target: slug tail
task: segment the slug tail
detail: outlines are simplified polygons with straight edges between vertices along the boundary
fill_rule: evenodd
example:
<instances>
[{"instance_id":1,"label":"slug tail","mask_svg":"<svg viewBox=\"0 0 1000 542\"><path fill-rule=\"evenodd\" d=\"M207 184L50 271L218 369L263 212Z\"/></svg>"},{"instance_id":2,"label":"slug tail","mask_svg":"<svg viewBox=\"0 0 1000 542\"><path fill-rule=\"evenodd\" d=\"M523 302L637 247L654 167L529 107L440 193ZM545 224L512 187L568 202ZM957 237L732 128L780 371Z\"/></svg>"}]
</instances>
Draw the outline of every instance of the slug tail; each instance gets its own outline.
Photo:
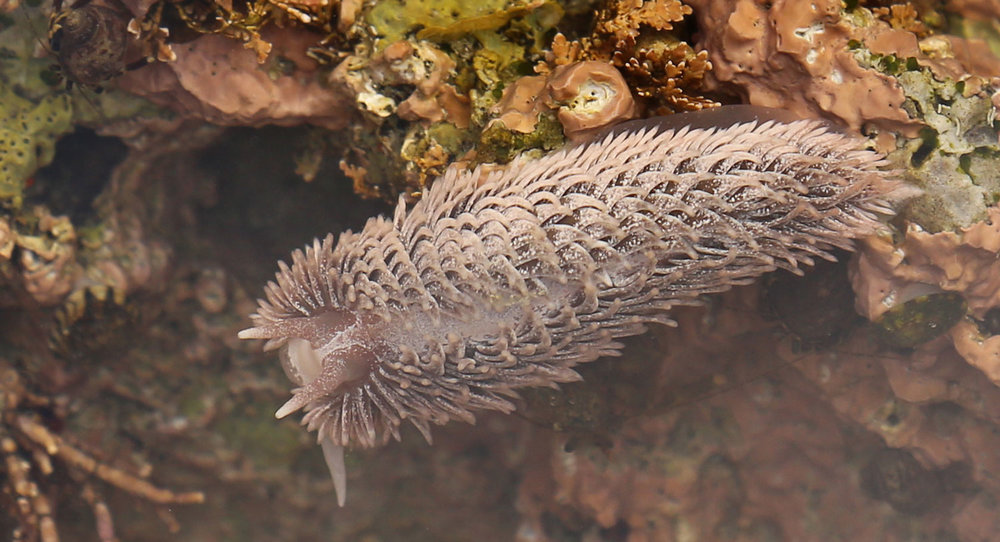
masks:
<instances>
[{"instance_id":1,"label":"slug tail","mask_svg":"<svg viewBox=\"0 0 1000 542\"><path fill-rule=\"evenodd\" d=\"M338 506L343 507L346 501L346 469L344 461L344 447L337 445L328 437L324 437L321 441L321 446L325 460L331 475L337 497Z\"/></svg>"}]
</instances>

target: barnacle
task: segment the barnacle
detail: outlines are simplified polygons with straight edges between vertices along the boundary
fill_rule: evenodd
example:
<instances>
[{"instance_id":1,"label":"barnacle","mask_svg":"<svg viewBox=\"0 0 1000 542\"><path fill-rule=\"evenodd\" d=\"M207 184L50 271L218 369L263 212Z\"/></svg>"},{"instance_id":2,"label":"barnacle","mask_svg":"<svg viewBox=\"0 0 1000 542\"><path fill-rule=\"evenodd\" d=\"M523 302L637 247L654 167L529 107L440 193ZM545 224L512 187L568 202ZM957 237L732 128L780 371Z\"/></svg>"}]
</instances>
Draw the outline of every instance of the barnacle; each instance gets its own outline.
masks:
<instances>
[{"instance_id":1,"label":"barnacle","mask_svg":"<svg viewBox=\"0 0 1000 542\"><path fill-rule=\"evenodd\" d=\"M583 140L605 128L636 117L637 109L629 87L616 69L608 64L590 61L571 64L557 67L551 74L547 83L548 94L553 104L558 106L557 116L563 127L564 134L571 141Z\"/></svg>"},{"instance_id":2,"label":"barnacle","mask_svg":"<svg viewBox=\"0 0 1000 542\"><path fill-rule=\"evenodd\" d=\"M61 2L56 2L57 11L52 16L49 27L50 45L68 82L89 86L99 86L123 72L126 67L126 52L129 43L126 26L130 17L119 8L93 3L61 7Z\"/></svg>"},{"instance_id":3,"label":"barnacle","mask_svg":"<svg viewBox=\"0 0 1000 542\"><path fill-rule=\"evenodd\" d=\"M561 137L552 142L547 126L553 113L561 125L561 135L572 141L581 141L608 127L635 117L638 110L631 92L618 70L606 63L594 61L583 61L559 66L545 76L526 76L520 78L504 89L502 97L491 110L495 116L481 133L478 150L481 161L509 161L516 153L536 148L549 150L561 142ZM499 137L506 133L511 134L514 144L510 144Z\"/></svg>"},{"instance_id":4,"label":"barnacle","mask_svg":"<svg viewBox=\"0 0 1000 542\"><path fill-rule=\"evenodd\" d=\"M591 35L571 42L562 34L556 35L545 63L535 68L545 73L559 66L582 60L595 60L611 63L621 71L628 84L652 115L697 110L718 105L715 101L699 96L697 91L707 71L711 69L707 51L697 51L688 44L671 35L674 25L690 14L692 9L678 0L620 0L607 2L597 13L595 27Z\"/></svg>"}]
</instances>

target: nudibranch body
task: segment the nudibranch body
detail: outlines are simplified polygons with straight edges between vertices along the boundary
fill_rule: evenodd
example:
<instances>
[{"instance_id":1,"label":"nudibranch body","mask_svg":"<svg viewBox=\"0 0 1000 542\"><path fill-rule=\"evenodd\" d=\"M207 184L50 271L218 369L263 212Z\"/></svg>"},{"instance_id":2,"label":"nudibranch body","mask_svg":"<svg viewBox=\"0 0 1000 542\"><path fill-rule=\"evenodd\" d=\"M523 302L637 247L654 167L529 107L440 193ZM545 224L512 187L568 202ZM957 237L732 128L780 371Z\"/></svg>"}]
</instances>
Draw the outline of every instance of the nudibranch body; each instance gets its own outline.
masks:
<instances>
[{"instance_id":1,"label":"nudibranch body","mask_svg":"<svg viewBox=\"0 0 1000 542\"><path fill-rule=\"evenodd\" d=\"M698 302L698 297L747 283L776 268L795 270L835 248L851 249L851 239L871 233L890 210L898 185L881 156L863 148L861 142L816 120L792 120L783 112L745 106L727 106L717 110L625 123L590 141L488 173L451 168L409 209L401 200L392 219L372 218L359 233L344 232L336 242L332 235L292 254L291 267L282 262L242 339L268 339L267 349L281 349L282 365L297 388L276 414L280 418L302 409L308 430L317 431L342 504L345 486L343 447L372 447L399 436L400 425L409 421L430 441L430 425L457 419L472 423L477 410L513 411L516 389L579 380L574 365L621 353L619 338L639 334L651 323L671 324L669 309Z\"/></svg>"}]
</instances>

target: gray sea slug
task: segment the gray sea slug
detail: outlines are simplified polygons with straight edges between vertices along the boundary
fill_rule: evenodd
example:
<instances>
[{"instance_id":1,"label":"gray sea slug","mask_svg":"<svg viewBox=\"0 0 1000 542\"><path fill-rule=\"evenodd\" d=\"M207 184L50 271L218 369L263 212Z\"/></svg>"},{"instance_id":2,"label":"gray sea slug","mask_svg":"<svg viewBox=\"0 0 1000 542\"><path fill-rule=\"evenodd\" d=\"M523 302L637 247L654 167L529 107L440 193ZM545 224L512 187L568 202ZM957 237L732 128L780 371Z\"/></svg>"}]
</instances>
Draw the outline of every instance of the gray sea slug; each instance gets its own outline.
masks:
<instances>
[{"instance_id":1,"label":"gray sea slug","mask_svg":"<svg viewBox=\"0 0 1000 542\"><path fill-rule=\"evenodd\" d=\"M332 234L293 254L291 267L282 262L241 339L268 339L265 349L278 349L287 376L298 386L276 415L280 418L303 409L303 423L318 434L342 505L345 493L344 446L372 447L399 436L400 425L408 420L430 441L430 425L457 419L472 423L477 410L513 411L516 389L579 380L575 365L621 353L619 338L642 333L650 323L672 324L668 312L673 306L695 304L701 295L723 291L778 268L796 270L816 257L830 258L830 248L851 248L851 239L873 232L901 189L881 156L818 120L792 120L783 112L746 106L729 106L714 110L625 123L592 140L534 160L519 160L500 171L449 169L412 208L401 200L392 219L371 218L360 233L344 232L336 243Z\"/></svg>"}]
</instances>

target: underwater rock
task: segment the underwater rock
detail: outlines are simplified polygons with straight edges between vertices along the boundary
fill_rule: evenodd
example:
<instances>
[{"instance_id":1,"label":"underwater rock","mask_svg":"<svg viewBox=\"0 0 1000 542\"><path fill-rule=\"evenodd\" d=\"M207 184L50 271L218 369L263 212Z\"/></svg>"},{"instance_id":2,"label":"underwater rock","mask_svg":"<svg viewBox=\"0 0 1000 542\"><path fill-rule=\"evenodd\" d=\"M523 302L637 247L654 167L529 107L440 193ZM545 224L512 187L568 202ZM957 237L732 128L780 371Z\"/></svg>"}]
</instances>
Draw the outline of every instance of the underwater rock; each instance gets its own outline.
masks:
<instances>
[{"instance_id":1,"label":"underwater rock","mask_svg":"<svg viewBox=\"0 0 1000 542\"><path fill-rule=\"evenodd\" d=\"M708 89L736 93L752 104L786 109L801 116L820 115L837 119L853 130L860 130L865 126L873 126L881 130L915 136L919 124L909 117L902 108L905 98L903 91L892 77L861 65L847 46L851 40L863 41L880 30L888 30L888 24L874 21L868 26L859 25L846 15L841 0L821 0L810 2L780 1L764 4L750 0L730 0L722 1L690 0L703 35L696 45L708 51L713 69L705 75Z\"/></svg>"},{"instance_id":2,"label":"underwater rock","mask_svg":"<svg viewBox=\"0 0 1000 542\"><path fill-rule=\"evenodd\" d=\"M242 47L239 42L219 35L205 35L187 43L175 45L176 61L156 63L124 74L117 81L121 89L141 96L184 115L223 125L242 125L259 126L265 124L289 125L307 123L334 129L344 128L352 118L353 107L348 97L328 87L317 72L315 61L304 57L304 52L317 37L305 30L272 28L263 32L273 45L270 58L285 57L293 68L287 73L277 67L258 63L255 53Z\"/></svg>"}]
</instances>

